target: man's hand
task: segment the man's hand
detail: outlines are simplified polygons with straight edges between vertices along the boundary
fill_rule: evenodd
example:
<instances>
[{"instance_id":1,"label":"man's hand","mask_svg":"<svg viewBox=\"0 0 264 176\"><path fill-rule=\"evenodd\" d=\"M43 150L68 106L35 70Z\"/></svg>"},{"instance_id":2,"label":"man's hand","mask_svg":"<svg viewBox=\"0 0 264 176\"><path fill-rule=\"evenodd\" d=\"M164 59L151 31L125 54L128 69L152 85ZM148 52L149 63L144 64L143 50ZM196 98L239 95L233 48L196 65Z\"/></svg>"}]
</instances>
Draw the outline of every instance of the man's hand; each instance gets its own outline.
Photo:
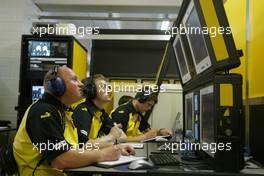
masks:
<instances>
[{"instance_id":1,"label":"man's hand","mask_svg":"<svg viewBox=\"0 0 264 176\"><path fill-rule=\"evenodd\" d=\"M121 132L122 133L119 139L118 140L119 142L124 143L127 141L127 136L123 131L122 129Z\"/></svg>"},{"instance_id":2,"label":"man's hand","mask_svg":"<svg viewBox=\"0 0 264 176\"><path fill-rule=\"evenodd\" d=\"M135 155L135 151L133 147L130 145L118 145L119 149L120 147L121 153L122 155L127 156L131 155Z\"/></svg>"},{"instance_id":3,"label":"man's hand","mask_svg":"<svg viewBox=\"0 0 264 176\"><path fill-rule=\"evenodd\" d=\"M162 128L164 129L160 129L158 135L164 136L168 135L172 135L172 131L170 129Z\"/></svg>"},{"instance_id":4,"label":"man's hand","mask_svg":"<svg viewBox=\"0 0 264 176\"><path fill-rule=\"evenodd\" d=\"M111 129L109 134L113 136L114 139L119 139L120 138L122 134L122 131L121 126L122 128L121 124L119 124L114 126L111 128Z\"/></svg>"},{"instance_id":5,"label":"man's hand","mask_svg":"<svg viewBox=\"0 0 264 176\"><path fill-rule=\"evenodd\" d=\"M144 134L144 139L142 140L145 140L156 137L158 132L158 130L156 129L151 129Z\"/></svg>"},{"instance_id":6,"label":"man's hand","mask_svg":"<svg viewBox=\"0 0 264 176\"><path fill-rule=\"evenodd\" d=\"M118 160L121 154L121 151L120 147L116 146L111 146L106 148L100 149L101 154L99 158L98 162L103 161L111 161Z\"/></svg>"}]
</instances>

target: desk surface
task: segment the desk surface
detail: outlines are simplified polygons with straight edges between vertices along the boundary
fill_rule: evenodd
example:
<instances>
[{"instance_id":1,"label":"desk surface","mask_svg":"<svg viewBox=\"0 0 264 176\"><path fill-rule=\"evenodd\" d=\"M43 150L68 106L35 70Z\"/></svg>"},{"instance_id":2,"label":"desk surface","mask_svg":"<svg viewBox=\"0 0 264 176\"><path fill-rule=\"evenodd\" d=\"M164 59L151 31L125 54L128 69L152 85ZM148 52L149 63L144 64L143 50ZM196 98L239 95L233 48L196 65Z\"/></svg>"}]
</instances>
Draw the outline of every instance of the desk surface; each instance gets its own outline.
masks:
<instances>
[{"instance_id":1,"label":"desk surface","mask_svg":"<svg viewBox=\"0 0 264 176\"><path fill-rule=\"evenodd\" d=\"M255 176L264 175L264 170L263 168L259 169L244 169L239 173L224 173L216 172L213 170L198 170L192 169L192 167L187 167L182 165L176 166L165 166L159 167L155 169L145 170L129 170L128 168L128 164L124 165L122 165L111 168L104 168L93 166L89 166L80 168L72 169L65 170L66 173L76 173L81 174L98 173L105 174L126 175L134 174L139 175L162 175L166 174L166 176L178 174L176 175L206 175L204 176L211 175L216 175L221 176L219 175L228 176L248 176L246 175ZM141 156L148 157L148 153L149 154L154 151L157 151L157 144L155 143L146 143L148 144L144 144L144 148L142 149L135 149L136 151L136 156ZM190 165L191 166L193 165L189 163ZM179 157L179 161L180 159L180 155Z\"/></svg>"}]
</instances>

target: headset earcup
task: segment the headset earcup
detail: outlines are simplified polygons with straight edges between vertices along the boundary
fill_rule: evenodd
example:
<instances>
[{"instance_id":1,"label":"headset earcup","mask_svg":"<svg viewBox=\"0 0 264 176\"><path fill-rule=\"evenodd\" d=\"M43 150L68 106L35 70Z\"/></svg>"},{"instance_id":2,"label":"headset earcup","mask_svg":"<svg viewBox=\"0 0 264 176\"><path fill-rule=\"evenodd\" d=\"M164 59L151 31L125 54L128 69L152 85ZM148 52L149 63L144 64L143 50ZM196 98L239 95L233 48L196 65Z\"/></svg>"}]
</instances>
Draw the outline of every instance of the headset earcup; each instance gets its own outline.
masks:
<instances>
[{"instance_id":1,"label":"headset earcup","mask_svg":"<svg viewBox=\"0 0 264 176\"><path fill-rule=\"evenodd\" d=\"M61 96L65 93L66 89L66 87L64 83L63 79L60 78L60 77L56 77L52 79L48 82L48 90L52 92L55 96Z\"/></svg>"},{"instance_id":2,"label":"headset earcup","mask_svg":"<svg viewBox=\"0 0 264 176\"><path fill-rule=\"evenodd\" d=\"M135 97L135 99L136 99L141 103L145 103L148 97L144 95L144 92L138 92Z\"/></svg>"},{"instance_id":3,"label":"headset earcup","mask_svg":"<svg viewBox=\"0 0 264 176\"><path fill-rule=\"evenodd\" d=\"M93 81L93 78L91 77L90 76L87 80L87 82L85 84L84 94L86 95L86 98L91 100L92 99L96 98L96 86Z\"/></svg>"},{"instance_id":4,"label":"headset earcup","mask_svg":"<svg viewBox=\"0 0 264 176\"><path fill-rule=\"evenodd\" d=\"M96 98L96 86L92 81L87 88L88 88L87 92L88 90L88 97L89 99L93 99Z\"/></svg>"}]
</instances>

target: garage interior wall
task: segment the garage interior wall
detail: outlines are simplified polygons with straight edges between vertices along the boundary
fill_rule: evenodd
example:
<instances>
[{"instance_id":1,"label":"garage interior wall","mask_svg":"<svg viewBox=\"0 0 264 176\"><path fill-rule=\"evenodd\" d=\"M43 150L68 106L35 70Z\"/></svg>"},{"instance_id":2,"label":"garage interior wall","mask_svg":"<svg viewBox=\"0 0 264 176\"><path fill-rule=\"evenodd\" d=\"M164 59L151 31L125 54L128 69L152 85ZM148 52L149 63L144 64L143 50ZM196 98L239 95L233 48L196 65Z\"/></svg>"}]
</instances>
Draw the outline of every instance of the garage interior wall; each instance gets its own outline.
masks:
<instances>
[{"instance_id":1,"label":"garage interior wall","mask_svg":"<svg viewBox=\"0 0 264 176\"><path fill-rule=\"evenodd\" d=\"M1 0L0 11L0 88L0 120L11 120L11 126L16 127L17 115L17 111L14 110L14 108L17 104L18 100L19 70L20 62L21 34L29 34L33 22L37 21L38 16L37 15L39 12L31 0Z\"/></svg>"}]
</instances>

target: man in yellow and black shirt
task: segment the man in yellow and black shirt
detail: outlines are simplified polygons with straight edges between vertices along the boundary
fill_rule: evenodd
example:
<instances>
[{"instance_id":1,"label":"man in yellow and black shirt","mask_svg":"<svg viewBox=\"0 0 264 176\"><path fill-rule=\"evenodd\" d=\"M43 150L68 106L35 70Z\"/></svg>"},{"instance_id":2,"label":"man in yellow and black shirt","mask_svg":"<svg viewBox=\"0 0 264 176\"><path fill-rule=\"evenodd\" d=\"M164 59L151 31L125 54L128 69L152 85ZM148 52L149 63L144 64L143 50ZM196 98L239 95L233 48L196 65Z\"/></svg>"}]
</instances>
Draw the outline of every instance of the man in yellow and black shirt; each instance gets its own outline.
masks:
<instances>
[{"instance_id":1,"label":"man in yellow and black shirt","mask_svg":"<svg viewBox=\"0 0 264 176\"><path fill-rule=\"evenodd\" d=\"M98 74L88 78L84 80L84 89L83 93L86 98L86 101L80 104L75 108L72 116L74 120L75 125L78 130L78 135L79 143L82 144L88 141L92 143L98 142L102 145L108 145L115 142L116 140L120 140L121 137L126 138L126 137L122 130L118 126L114 126L114 124L107 113L104 110L103 106L111 100L111 89L108 89L108 83L106 79L103 75Z\"/></svg>"},{"instance_id":2,"label":"man in yellow and black shirt","mask_svg":"<svg viewBox=\"0 0 264 176\"><path fill-rule=\"evenodd\" d=\"M171 130L163 128L162 129L158 129L150 128L150 126L147 120L143 114L151 109L157 101L157 95L149 90L150 91L146 91L138 92L136 95L134 99L125 104L121 105L114 110L112 111L111 116L112 120L117 123L121 123L123 131L126 133L128 142L137 141L141 141L146 140L150 138L152 138L158 135L172 135Z\"/></svg>"},{"instance_id":3,"label":"man in yellow and black shirt","mask_svg":"<svg viewBox=\"0 0 264 176\"><path fill-rule=\"evenodd\" d=\"M76 148L78 139L77 136L77 132L70 118L65 110L73 104L82 98L81 89L83 85L78 79L77 75L72 70L65 66L60 67L55 67L46 74L44 80L44 84L45 92L43 98L32 104L26 111L14 140L13 151L18 167L20 175L25 176L37 175L38 176L64 175L62 171L66 168L75 168L91 164L95 162L110 160L115 160L119 158L121 152L121 148L112 146L103 149L95 150L85 150Z\"/></svg>"}]
</instances>

